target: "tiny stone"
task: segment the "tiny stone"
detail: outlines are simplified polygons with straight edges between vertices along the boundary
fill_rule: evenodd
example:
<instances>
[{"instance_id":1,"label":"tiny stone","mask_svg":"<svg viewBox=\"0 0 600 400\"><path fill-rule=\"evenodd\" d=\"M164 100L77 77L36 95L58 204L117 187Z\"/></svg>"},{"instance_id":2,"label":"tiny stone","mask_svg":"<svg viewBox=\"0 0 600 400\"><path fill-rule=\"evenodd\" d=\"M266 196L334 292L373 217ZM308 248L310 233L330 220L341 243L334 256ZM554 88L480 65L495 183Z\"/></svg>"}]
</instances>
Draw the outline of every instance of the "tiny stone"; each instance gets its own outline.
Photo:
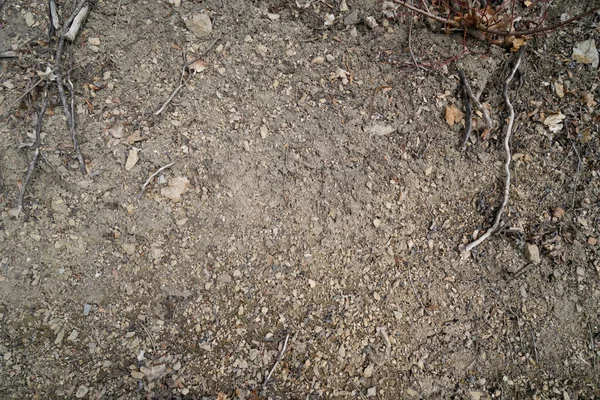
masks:
<instances>
[{"instance_id":1,"label":"tiny stone","mask_svg":"<svg viewBox=\"0 0 600 400\"><path fill-rule=\"evenodd\" d=\"M141 380L143 379L145 375L142 372L138 371L133 371L132 370L131 375L134 379Z\"/></svg>"},{"instance_id":2,"label":"tiny stone","mask_svg":"<svg viewBox=\"0 0 600 400\"><path fill-rule=\"evenodd\" d=\"M316 64L323 64L325 60L325 58L321 56L318 56L312 59L311 63Z\"/></svg>"},{"instance_id":3,"label":"tiny stone","mask_svg":"<svg viewBox=\"0 0 600 400\"><path fill-rule=\"evenodd\" d=\"M267 13L267 17L271 20L274 21L279 20L280 16L279 14L269 13Z\"/></svg>"},{"instance_id":4,"label":"tiny stone","mask_svg":"<svg viewBox=\"0 0 600 400\"><path fill-rule=\"evenodd\" d=\"M78 336L79 332L77 330L73 330L70 335L69 335L67 339L72 342L76 340Z\"/></svg>"},{"instance_id":5,"label":"tiny stone","mask_svg":"<svg viewBox=\"0 0 600 400\"><path fill-rule=\"evenodd\" d=\"M578 276L583 277L585 276L585 268L581 266L579 266L576 268L576 272Z\"/></svg>"},{"instance_id":6,"label":"tiny stone","mask_svg":"<svg viewBox=\"0 0 600 400\"><path fill-rule=\"evenodd\" d=\"M347 4L346 0L342 0L340 3L339 10L341 12L346 12L350 9L349 8Z\"/></svg>"},{"instance_id":7,"label":"tiny stone","mask_svg":"<svg viewBox=\"0 0 600 400\"><path fill-rule=\"evenodd\" d=\"M364 369L363 374L365 378L369 378L372 376L374 367L373 364L370 364Z\"/></svg>"},{"instance_id":8,"label":"tiny stone","mask_svg":"<svg viewBox=\"0 0 600 400\"><path fill-rule=\"evenodd\" d=\"M35 20L33 15L31 12L27 12L25 15L25 21L28 27L32 27L35 23Z\"/></svg>"},{"instance_id":9,"label":"tiny stone","mask_svg":"<svg viewBox=\"0 0 600 400\"><path fill-rule=\"evenodd\" d=\"M260 128L260 135L262 139L266 139L268 135L268 128L264 125L263 124Z\"/></svg>"},{"instance_id":10,"label":"tiny stone","mask_svg":"<svg viewBox=\"0 0 600 400\"><path fill-rule=\"evenodd\" d=\"M372 387L367 390L367 397L375 397L377 395L377 391L376 387Z\"/></svg>"},{"instance_id":11,"label":"tiny stone","mask_svg":"<svg viewBox=\"0 0 600 400\"><path fill-rule=\"evenodd\" d=\"M88 43L91 45L98 46L100 45L100 39L96 37L93 37L88 39Z\"/></svg>"},{"instance_id":12,"label":"tiny stone","mask_svg":"<svg viewBox=\"0 0 600 400\"><path fill-rule=\"evenodd\" d=\"M230 283L232 282L232 278L230 274L224 273L225 274L221 274L217 279L219 282L224 283Z\"/></svg>"},{"instance_id":13,"label":"tiny stone","mask_svg":"<svg viewBox=\"0 0 600 400\"><path fill-rule=\"evenodd\" d=\"M373 224L375 228L379 228L381 225L381 220L379 218L375 218L373 221Z\"/></svg>"},{"instance_id":14,"label":"tiny stone","mask_svg":"<svg viewBox=\"0 0 600 400\"><path fill-rule=\"evenodd\" d=\"M59 345L62 341L64 337L65 333L64 329L61 329L56 338L54 342L55 345Z\"/></svg>"},{"instance_id":15,"label":"tiny stone","mask_svg":"<svg viewBox=\"0 0 600 400\"><path fill-rule=\"evenodd\" d=\"M88 316L91 310L91 305L86 303L83 308L83 314L84 316Z\"/></svg>"},{"instance_id":16,"label":"tiny stone","mask_svg":"<svg viewBox=\"0 0 600 400\"><path fill-rule=\"evenodd\" d=\"M78 389L75 396L77 397L75 398L82 398L88 393L89 389L87 386L83 385L81 385Z\"/></svg>"},{"instance_id":17,"label":"tiny stone","mask_svg":"<svg viewBox=\"0 0 600 400\"><path fill-rule=\"evenodd\" d=\"M312 288L314 288L316 286L316 282L314 280L310 279L308 279L309 286Z\"/></svg>"},{"instance_id":18,"label":"tiny stone","mask_svg":"<svg viewBox=\"0 0 600 400\"><path fill-rule=\"evenodd\" d=\"M97 53L101 50L99 48L98 46L90 45L89 48L92 52Z\"/></svg>"},{"instance_id":19,"label":"tiny stone","mask_svg":"<svg viewBox=\"0 0 600 400\"><path fill-rule=\"evenodd\" d=\"M359 20L358 15L358 11L356 10L354 10L344 18L344 24L347 25L355 25L357 24Z\"/></svg>"},{"instance_id":20,"label":"tiny stone","mask_svg":"<svg viewBox=\"0 0 600 400\"><path fill-rule=\"evenodd\" d=\"M526 244L526 248L525 250L527 259L532 263L536 265L539 265L541 261L539 250L538 246L534 244Z\"/></svg>"}]
</instances>

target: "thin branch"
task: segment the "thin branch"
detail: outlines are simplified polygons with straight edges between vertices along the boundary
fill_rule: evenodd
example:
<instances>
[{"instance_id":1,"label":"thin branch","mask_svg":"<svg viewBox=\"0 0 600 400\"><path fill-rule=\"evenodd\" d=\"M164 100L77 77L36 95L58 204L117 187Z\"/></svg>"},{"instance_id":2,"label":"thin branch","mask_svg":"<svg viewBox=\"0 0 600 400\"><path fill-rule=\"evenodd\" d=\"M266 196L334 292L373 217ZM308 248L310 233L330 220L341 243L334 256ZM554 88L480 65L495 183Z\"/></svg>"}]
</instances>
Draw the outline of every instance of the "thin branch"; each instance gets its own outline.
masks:
<instances>
[{"instance_id":1,"label":"thin branch","mask_svg":"<svg viewBox=\"0 0 600 400\"><path fill-rule=\"evenodd\" d=\"M186 71L187 71L187 67L208 53L208 52L220 38L218 38L213 41L201 55L193 60L183 65L179 82L179 85L176 87L168 98L159 109L155 112L155 116L160 115L170 103L172 100L179 92L189 81L193 77L190 73L186 79L184 79Z\"/></svg>"},{"instance_id":2,"label":"thin branch","mask_svg":"<svg viewBox=\"0 0 600 400\"><path fill-rule=\"evenodd\" d=\"M290 335L288 334L287 334L281 351L278 356L277 360L276 361L263 383L263 388L266 387L268 381L272 375L278 365L282 360L284 356L287 346Z\"/></svg>"},{"instance_id":3,"label":"thin branch","mask_svg":"<svg viewBox=\"0 0 600 400\"><path fill-rule=\"evenodd\" d=\"M417 69L421 69L425 70L425 68L418 63L414 54L412 47L412 34L413 26L414 20L413 22L414 17L412 13L411 12L408 16L410 19L408 34L408 45L410 54L414 64Z\"/></svg>"},{"instance_id":4,"label":"thin branch","mask_svg":"<svg viewBox=\"0 0 600 400\"><path fill-rule=\"evenodd\" d=\"M140 192L136 198L139 202L140 197L141 198L145 191L147 187L150 183L154 177L155 177L163 171L168 168L174 165L175 161L161 167L148 178L144 183L141 188Z\"/></svg>"},{"instance_id":5,"label":"thin branch","mask_svg":"<svg viewBox=\"0 0 600 400\"><path fill-rule=\"evenodd\" d=\"M415 287L413 282L412 277L410 266L407 265L409 279L411 287L416 298L422 308L426 314L431 315L429 311L424 305L422 302L420 297Z\"/></svg>"},{"instance_id":6,"label":"thin branch","mask_svg":"<svg viewBox=\"0 0 600 400\"><path fill-rule=\"evenodd\" d=\"M37 120L35 136L35 140L31 147L34 151L32 159L29 164L25 179L21 187L18 199L17 208L17 215L21 212L23 208L23 204L26 191L31 181L38 159L40 153L41 139L41 133L43 118L45 114L48 104L49 100L47 89L45 93L45 98Z\"/></svg>"},{"instance_id":7,"label":"thin branch","mask_svg":"<svg viewBox=\"0 0 600 400\"><path fill-rule=\"evenodd\" d=\"M509 197L511 176L510 169L511 160L512 158L510 146L510 140L513 128L515 117L514 108L510 100L508 93L509 84L513 79L521 64L524 53L525 45L520 50L512 71L505 81L503 91L503 97L509 111L509 115L504 142L505 158L504 168L505 174L505 180L503 200L501 205L497 212L493 225L481 236L476 240L466 246L465 251L468 252L480 244L492 235L498 228L502 214L508 203Z\"/></svg>"},{"instance_id":8,"label":"thin branch","mask_svg":"<svg viewBox=\"0 0 600 400\"><path fill-rule=\"evenodd\" d=\"M44 78L40 78L17 99L12 103L8 106L4 114L4 116L8 116L10 111L14 106L19 104L22 99L26 96L33 90L41 83L44 81Z\"/></svg>"},{"instance_id":9,"label":"thin branch","mask_svg":"<svg viewBox=\"0 0 600 400\"><path fill-rule=\"evenodd\" d=\"M55 71L57 86L59 91L59 95L67 121L67 124L79 164L81 173L85 175L87 172L84 160L80 150L76 135L76 132L74 119L75 117L67 100L62 79L61 62L62 54L64 50L66 36L65 32L67 32L69 27L85 6L86 7L89 0L81 0L76 7L69 19L64 24L60 37L55 58ZM73 95L73 89L71 83L71 90Z\"/></svg>"},{"instance_id":10,"label":"thin branch","mask_svg":"<svg viewBox=\"0 0 600 400\"><path fill-rule=\"evenodd\" d=\"M469 96L469 92L470 88L467 79L463 70L459 70L458 74L463 91L463 96L465 104L465 112L466 110L465 120L466 124L465 131L460 147L463 151L465 149L470 137L472 130L472 113L471 96Z\"/></svg>"}]
</instances>

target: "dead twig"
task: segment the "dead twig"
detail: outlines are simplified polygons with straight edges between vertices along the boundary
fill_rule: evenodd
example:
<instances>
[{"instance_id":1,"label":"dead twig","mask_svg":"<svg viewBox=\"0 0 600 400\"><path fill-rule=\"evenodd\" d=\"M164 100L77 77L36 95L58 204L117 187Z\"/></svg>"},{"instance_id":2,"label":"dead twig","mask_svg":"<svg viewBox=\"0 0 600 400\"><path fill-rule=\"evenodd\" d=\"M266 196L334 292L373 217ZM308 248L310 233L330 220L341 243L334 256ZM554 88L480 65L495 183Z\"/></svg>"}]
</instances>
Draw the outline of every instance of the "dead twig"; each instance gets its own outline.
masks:
<instances>
[{"instance_id":1,"label":"dead twig","mask_svg":"<svg viewBox=\"0 0 600 400\"><path fill-rule=\"evenodd\" d=\"M155 177L163 171L168 168L174 165L176 161L174 161L161 167L150 176L144 183L141 188L141 192L137 195L136 200L137 198L138 202L143 195L147 187L150 183L154 177Z\"/></svg>"},{"instance_id":2,"label":"dead twig","mask_svg":"<svg viewBox=\"0 0 600 400\"><path fill-rule=\"evenodd\" d=\"M160 115L171 102L172 100L179 92L189 81L193 75L189 73L187 78L185 78L186 72L188 72L188 66L198 60L202 57L207 54L214 45L221 38L218 38L213 41L201 55L193 60L183 65L181 70L181 74L178 86L176 87L168 98L159 109L155 112L155 116Z\"/></svg>"},{"instance_id":3,"label":"dead twig","mask_svg":"<svg viewBox=\"0 0 600 400\"><path fill-rule=\"evenodd\" d=\"M592 361L593 373L597 380L598 377L597 373L596 360L596 347L594 337L592 330L591 322L588 322L588 327L590 343L592 355Z\"/></svg>"},{"instance_id":4,"label":"dead twig","mask_svg":"<svg viewBox=\"0 0 600 400\"><path fill-rule=\"evenodd\" d=\"M281 351L278 356L277 360L276 361L263 383L263 390L266 386L268 381L272 375L278 365L282 360L285 353L290 335L288 334L287 334Z\"/></svg>"},{"instance_id":5,"label":"dead twig","mask_svg":"<svg viewBox=\"0 0 600 400\"><path fill-rule=\"evenodd\" d=\"M465 149L470 137L472 130L472 119L473 115L471 101L471 97L469 94L470 88L467 79L463 70L459 70L458 74L463 91L463 96L465 104L465 121L466 123L464 136L460 146L461 150Z\"/></svg>"},{"instance_id":6,"label":"dead twig","mask_svg":"<svg viewBox=\"0 0 600 400\"><path fill-rule=\"evenodd\" d=\"M17 56L17 52L16 51L8 50L10 51L6 51L0 52L0 58L13 58Z\"/></svg>"},{"instance_id":7,"label":"dead twig","mask_svg":"<svg viewBox=\"0 0 600 400\"><path fill-rule=\"evenodd\" d=\"M575 203L575 196L578 182L581 169L581 164L582 162L581 157L574 142L572 140L572 147L577 157L578 161L577 168L575 176L573 180L572 201L572 203L571 208L574 209Z\"/></svg>"},{"instance_id":8,"label":"dead twig","mask_svg":"<svg viewBox=\"0 0 600 400\"><path fill-rule=\"evenodd\" d=\"M69 19L64 23L57 48L55 59L55 68L54 72L56 76L56 80L63 109L65 115L67 120L67 124L79 164L81 173L85 175L87 171L83 157L81 153L77 139L75 123L75 117L67 100L62 79L61 60L66 40L74 40L83 21L89 12L89 0L81 0L77 5Z\"/></svg>"},{"instance_id":9,"label":"dead twig","mask_svg":"<svg viewBox=\"0 0 600 400\"><path fill-rule=\"evenodd\" d=\"M481 95L481 93L474 95L468 80L464 74L464 71L459 71L459 77L464 90L465 95L469 98L471 103L475 105L482 115L488 132L493 129L493 122L488 111L481 103L479 99ZM484 91L482 87L481 92ZM463 76L461 78L461 72ZM463 144L466 145L466 142Z\"/></svg>"},{"instance_id":10,"label":"dead twig","mask_svg":"<svg viewBox=\"0 0 600 400\"><path fill-rule=\"evenodd\" d=\"M26 191L30 183L37 164L38 158L40 153L41 139L41 132L43 119L48 105L49 99L47 89L45 93L45 98L37 120L35 136L35 140L29 147L34 150L33 156L29 164L25 179L21 187L17 204L16 215L20 214L23 208L23 204Z\"/></svg>"},{"instance_id":11,"label":"dead twig","mask_svg":"<svg viewBox=\"0 0 600 400\"><path fill-rule=\"evenodd\" d=\"M408 33L408 45L410 54L414 64L417 69L421 69L425 70L425 68L418 63L414 54L412 47L412 32L414 20L414 16L411 12L408 17L410 18L409 28Z\"/></svg>"},{"instance_id":12,"label":"dead twig","mask_svg":"<svg viewBox=\"0 0 600 400\"><path fill-rule=\"evenodd\" d=\"M6 117L8 116L11 109L15 106L19 104L21 100L37 87L38 85L44 81L44 78L40 78L18 98L12 103L9 105L4 113L5 118Z\"/></svg>"},{"instance_id":13,"label":"dead twig","mask_svg":"<svg viewBox=\"0 0 600 400\"><path fill-rule=\"evenodd\" d=\"M414 294L418 302L424 311L427 315L431 315L429 311L424 305L422 302L420 297L415 287L413 282L412 277L410 266L407 266L409 279L410 284Z\"/></svg>"},{"instance_id":14,"label":"dead twig","mask_svg":"<svg viewBox=\"0 0 600 400\"><path fill-rule=\"evenodd\" d=\"M504 84L503 93L504 100L509 111L509 115L504 142L505 158L504 168L505 174L505 178L504 193L502 203L496 214L496 215L493 225L480 237L466 246L465 251L468 252L480 244L492 235L497 230L501 220L502 214L508 203L509 197L511 176L510 167L512 156L510 146L510 140L513 128L515 117L515 111L508 94L508 90L509 86L520 66L524 53L525 46L522 46L519 52L513 68L510 74L507 78Z\"/></svg>"}]
</instances>

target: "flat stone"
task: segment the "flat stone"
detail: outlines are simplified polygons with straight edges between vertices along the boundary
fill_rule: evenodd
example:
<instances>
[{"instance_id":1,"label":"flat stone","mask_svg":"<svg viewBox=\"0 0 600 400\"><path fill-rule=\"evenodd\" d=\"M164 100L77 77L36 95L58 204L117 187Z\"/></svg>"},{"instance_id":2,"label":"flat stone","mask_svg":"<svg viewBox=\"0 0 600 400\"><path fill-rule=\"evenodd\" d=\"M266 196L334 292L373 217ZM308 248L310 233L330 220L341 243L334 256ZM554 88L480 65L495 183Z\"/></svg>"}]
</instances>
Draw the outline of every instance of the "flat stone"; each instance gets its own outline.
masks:
<instances>
[{"instance_id":1,"label":"flat stone","mask_svg":"<svg viewBox=\"0 0 600 400\"><path fill-rule=\"evenodd\" d=\"M356 25L359 21L358 11L356 9L349 14L344 17L344 24L349 26L350 25Z\"/></svg>"},{"instance_id":2,"label":"flat stone","mask_svg":"<svg viewBox=\"0 0 600 400\"><path fill-rule=\"evenodd\" d=\"M189 19L184 22L186 26L196 37L200 38L204 38L208 36L212 33L212 22L210 18L207 14L203 13L196 13Z\"/></svg>"},{"instance_id":3,"label":"flat stone","mask_svg":"<svg viewBox=\"0 0 600 400\"><path fill-rule=\"evenodd\" d=\"M83 385L81 385L78 389L75 395L77 399L78 398L82 398L89 392L89 388L87 386Z\"/></svg>"}]
</instances>

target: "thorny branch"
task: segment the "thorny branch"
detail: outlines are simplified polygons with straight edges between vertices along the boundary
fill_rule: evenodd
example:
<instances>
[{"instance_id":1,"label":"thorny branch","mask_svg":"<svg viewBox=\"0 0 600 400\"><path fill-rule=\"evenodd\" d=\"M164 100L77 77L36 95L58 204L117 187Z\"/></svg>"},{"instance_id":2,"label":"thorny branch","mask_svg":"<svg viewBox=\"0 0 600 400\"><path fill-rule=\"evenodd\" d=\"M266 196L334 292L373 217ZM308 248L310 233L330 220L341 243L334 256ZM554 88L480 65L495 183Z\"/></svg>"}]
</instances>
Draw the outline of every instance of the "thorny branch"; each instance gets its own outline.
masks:
<instances>
[{"instance_id":1,"label":"thorny branch","mask_svg":"<svg viewBox=\"0 0 600 400\"><path fill-rule=\"evenodd\" d=\"M503 91L504 100L509 111L508 123L504 140L505 159L504 168L505 176L504 193L502 203L497 212L493 225L482 235L476 240L472 242L465 247L465 251L468 252L480 244L492 235L497 230L501 220L502 214L508 203L509 197L511 177L510 167L512 156L510 146L510 140L513 128L515 117L514 108L510 100L508 92L509 86L520 66L525 50L524 52L525 47L522 47L519 52L513 68L510 74L507 78L504 84Z\"/></svg>"}]
</instances>

